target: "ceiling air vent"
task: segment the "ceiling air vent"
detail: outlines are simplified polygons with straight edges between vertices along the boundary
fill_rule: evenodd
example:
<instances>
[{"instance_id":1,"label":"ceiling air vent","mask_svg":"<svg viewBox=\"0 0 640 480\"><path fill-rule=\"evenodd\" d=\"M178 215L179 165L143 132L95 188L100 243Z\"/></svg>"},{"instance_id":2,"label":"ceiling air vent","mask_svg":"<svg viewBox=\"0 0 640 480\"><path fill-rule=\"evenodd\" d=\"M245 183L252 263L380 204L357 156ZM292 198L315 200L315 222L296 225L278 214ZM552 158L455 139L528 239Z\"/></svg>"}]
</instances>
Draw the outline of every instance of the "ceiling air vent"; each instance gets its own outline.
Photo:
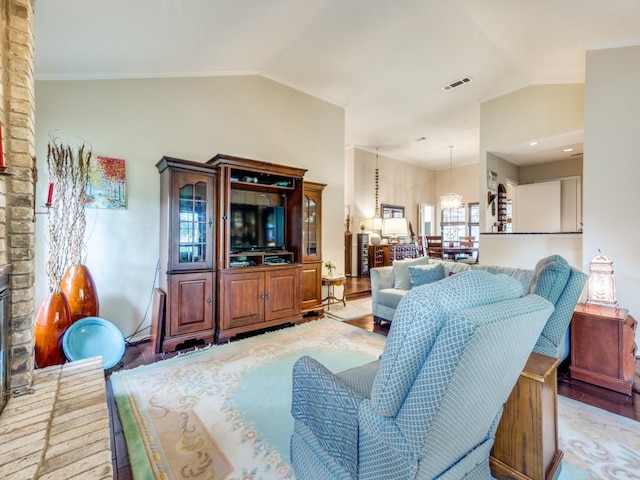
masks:
<instances>
[{"instance_id":1,"label":"ceiling air vent","mask_svg":"<svg viewBox=\"0 0 640 480\"><path fill-rule=\"evenodd\" d=\"M450 84L444 86L441 88L445 91L449 91L472 81L473 80L469 77L465 77L461 79Z\"/></svg>"}]
</instances>

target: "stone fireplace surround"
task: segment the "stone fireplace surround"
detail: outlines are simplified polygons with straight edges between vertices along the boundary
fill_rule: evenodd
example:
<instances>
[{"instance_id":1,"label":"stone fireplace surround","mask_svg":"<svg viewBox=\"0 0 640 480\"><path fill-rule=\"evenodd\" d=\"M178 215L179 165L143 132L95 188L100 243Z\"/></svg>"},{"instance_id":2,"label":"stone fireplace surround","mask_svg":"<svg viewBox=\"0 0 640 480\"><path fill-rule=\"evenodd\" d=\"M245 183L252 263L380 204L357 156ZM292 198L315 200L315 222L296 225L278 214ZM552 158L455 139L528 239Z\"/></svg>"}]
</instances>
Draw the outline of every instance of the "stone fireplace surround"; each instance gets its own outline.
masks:
<instances>
[{"instance_id":1,"label":"stone fireplace surround","mask_svg":"<svg viewBox=\"0 0 640 480\"><path fill-rule=\"evenodd\" d=\"M9 277L11 266L0 266L0 414L4 406L9 395L9 339L9 329L10 317L9 304L10 300Z\"/></svg>"},{"instance_id":2,"label":"stone fireplace surround","mask_svg":"<svg viewBox=\"0 0 640 480\"><path fill-rule=\"evenodd\" d=\"M0 349L9 351L9 361L2 366L9 377L6 385L10 395L0 417L0 478L7 480L112 479L112 460L108 410L106 400L104 373L100 357L34 370L34 329L35 313L34 286L35 264L35 183L37 178L35 152L34 39L34 16L35 0L0 0L0 119L6 169L0 169L0 267L0 274L5 273L11 297L4 310L3 327L8 329L9 347Z\"/></svg>"},{"instance_id":3,"label":"stone fireplace surround","mask_svg":"<svg viewBox=\"0 0 640 480\"><path fill-rule=\"evenodd\" d=\"M28 389L33 381L34 364L33 329L35 314L34 298L35 242L34 203L35 193L35 106L33 68L33 47L34 43L33 20L35 2L31 0L0 0L0 39L2 46L0 53L0 121L3 125L4 161L7 168L0 176L0 265L11 265L12 270L9 279L11 294L9 317L10 357L8 367L10 390Z\"/></svg>"}]
</instances>

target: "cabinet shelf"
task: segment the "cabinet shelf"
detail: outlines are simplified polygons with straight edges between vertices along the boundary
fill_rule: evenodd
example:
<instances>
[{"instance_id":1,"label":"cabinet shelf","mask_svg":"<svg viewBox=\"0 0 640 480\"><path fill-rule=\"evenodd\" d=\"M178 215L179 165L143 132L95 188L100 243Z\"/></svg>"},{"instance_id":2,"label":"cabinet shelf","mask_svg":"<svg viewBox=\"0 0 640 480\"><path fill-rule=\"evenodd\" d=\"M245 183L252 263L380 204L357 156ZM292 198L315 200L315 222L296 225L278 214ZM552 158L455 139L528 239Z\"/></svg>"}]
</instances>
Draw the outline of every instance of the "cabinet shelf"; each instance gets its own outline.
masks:
<instances>
[{"instance_id":1,"label":"cabinet shelf","mask_svg":"<svg viewBox=\"0 0 640 480\"><path fill-rule=\"evenodd\" d=\"M293 253L289 252L242 252L230 255L230 268L243 268L267 265L287 265L293 263Z\"/></svg>"},{"instance_id":2,"label":"cabinet shelf","mask_svg":"<svg viewBox=\"0 0 640 480\"><path fill-rule=\"evenodd\" d=\"M269 173L258 172L250 170L238 169L231 169L230 180L234 185L243 184L253 187L259 185L291 190L295 188L295 179L289 176L280 175L276 175Z\"/></svg>"}]
</instances>

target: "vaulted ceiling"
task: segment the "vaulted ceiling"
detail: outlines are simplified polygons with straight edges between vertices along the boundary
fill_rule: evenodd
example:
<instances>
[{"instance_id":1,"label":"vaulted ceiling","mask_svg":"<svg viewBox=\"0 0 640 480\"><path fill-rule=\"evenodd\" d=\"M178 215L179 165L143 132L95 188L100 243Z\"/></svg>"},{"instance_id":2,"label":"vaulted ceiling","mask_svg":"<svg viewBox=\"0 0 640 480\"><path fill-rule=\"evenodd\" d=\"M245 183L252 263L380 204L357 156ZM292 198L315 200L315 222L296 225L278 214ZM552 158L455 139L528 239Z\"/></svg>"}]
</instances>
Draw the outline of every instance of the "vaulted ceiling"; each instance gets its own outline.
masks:
<instances>
[{"instance_id":1,"label":"vaulted ceiling","mask_svg":"<svg viewBox=\"0 0 640 480\"><path fill-rule=\"evenodd\" d=\"M436 169L449 167L449 145L454 145L454 165L477 163L479 146L479 118L481 102L532 84L584 82L586 50L640 44L640 1L632 0L268 0L36 0L35 43L35 72L37 80L193 76L241 74L260 74L344 107L346 118L346 145L373 150L378 146L382 155ZM560 145L539 145L545 161L553 158ZM517 162L528 163L536 159L515 151L507 153ZM472 80L448 91L441 88L466 77ZM566 140L581 149L581 137Z\"/></svg>"}]
</instances>

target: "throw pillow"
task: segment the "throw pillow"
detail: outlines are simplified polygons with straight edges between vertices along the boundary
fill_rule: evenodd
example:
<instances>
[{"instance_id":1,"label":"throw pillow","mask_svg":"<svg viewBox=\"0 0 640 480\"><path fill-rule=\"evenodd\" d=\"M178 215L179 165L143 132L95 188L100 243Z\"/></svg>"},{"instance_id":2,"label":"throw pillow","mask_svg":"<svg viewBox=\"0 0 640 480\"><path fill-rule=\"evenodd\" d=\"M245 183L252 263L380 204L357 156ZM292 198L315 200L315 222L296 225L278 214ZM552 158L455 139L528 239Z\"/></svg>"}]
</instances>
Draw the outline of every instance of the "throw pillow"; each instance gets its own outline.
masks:
<instances>
[{"instance_id":1,"label":"throw pillow","mask_svg":"<svg viewBox=\"0 0 640 480\"><path fill-rule=\"evenodd\" d=\"M434 282L445 278L444 266L441 263L436 265L429 265L409 266L408 269L412 288L418 286Z\"/></svg>"},{"instance_id":2,"label":"throw pillow","mask_svg":"<svg viewBox=\"0 0 640 480\"><path fill-rule=\"evenodd\" d=\"M429 258L427 257L417 257L417 258L398 260L394 260L393 265L394 288L404 290L409 290L411 287L411 280L409 275L408 266L424 265L428 264Z\"/></svg>"},{"instance_id":3,"label":"throw pillow","mask_svg":"<svg viewBox=\"0 0 640 480\"><path fill-rule=\"evenodd\" d=\"M558 255L553 255L540 260L535 267L534 274L531 284L530 292L538 295L546 299L555 305L566 285L571 272L568 262L562 257Z\"/></svg>"}]
</instances>

